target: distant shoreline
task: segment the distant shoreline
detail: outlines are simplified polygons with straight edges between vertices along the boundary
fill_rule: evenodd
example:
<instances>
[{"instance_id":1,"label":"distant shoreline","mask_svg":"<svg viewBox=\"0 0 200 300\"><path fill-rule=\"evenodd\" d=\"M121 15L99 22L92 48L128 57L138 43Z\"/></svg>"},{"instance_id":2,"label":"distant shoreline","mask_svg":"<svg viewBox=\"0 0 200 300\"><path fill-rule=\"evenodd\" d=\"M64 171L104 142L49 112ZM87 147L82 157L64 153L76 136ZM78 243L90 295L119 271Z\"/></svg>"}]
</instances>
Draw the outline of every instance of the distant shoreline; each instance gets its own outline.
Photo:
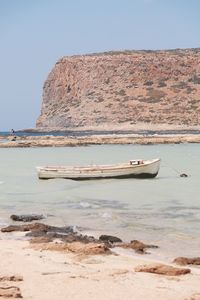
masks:
<instances>
[{"instance_id":1,"label":"distant shoreline","mask_svg":"<svg viewBox=\"0 0 200 300\"><path fill-rule=\"evenodd\" d=\"M195 143L200 143L200 132L198 131L187 133L189 132L184 131L184 133L167 131L159 133L154 132L132 133L127 133L122 132L114 133L106 132L106 134L101 132L82 132L78 134L75 131L74 134L62 135L51 135L51 133L47 134L33 135L23 135L23 134L14 136L10 135L6 136L4 135L0 135L0 148L13 148L36 147L59 147L82 146L94 145L111 144L138 144L142 145L165 144Z\"/></svg>"},{"instance_id":2,"label":"distant shoreline","mask_svg":"<svg viewBox=\"0 0 200 300\"><path fill-rule=\"evenodd\" d=\"M99 126L84 127L56 128L29 128L15 131L14 135L9 132L0 132L0 148L41 147L58 147L81 146L93 145L110 144L139 144L143 145L160 144L194 143L200 143L200 126L187 126L181 125L159 124L152 124L140 123L131 125L130 124L116 125L111 126L110 124Z\"/></svg>"},{"instance_id":3,"label":"distant shoreline","mask_svg":"<svg viewBox=\"0 0 200 300\"><path fill-rule=\"evenodd\" d=\"M172 135L189 134L193 135L194 134L200 134L200 126L193 126L189 127L176 125L176 126L160 124L147 124L143 125L127 126L120 126L84 127L77 127L73 128L71 127L67 129L57 128L32 128L16 130L14 135L19 136L44 136L48 135L57 136L67 136L65 137L74 136L78 137L80 136L109 135L129 135L133 134L142 135ZM12 135L10 131L0 131L0 137L6 137Z\"/></svg>"},{"instance_id":4,"label":"distant shoreline","mask_svg":"<svg viewBox=\"0 0 200 300\"><path fill-rule=\"evenodd\" d=\"M164 124L166 123L161 124L145 123L141 122L136 124L125 123L121 124L105 124L89 126L84 126L76 127L78 126L70 127L52 127L44 128L46 127L41 128L37 127L33 128L24 128L20 129L14 128L17 135L24 133L28 135L35 134L42 134L46 135L53 134L61 135L74 134L80 133L107 134L123 134L150 133L167 133L171 134L176 133L191 133L196 132L200 134L200 125L190 126L182 124L183 125L177 124ZM0 131L0 135L8 135L12 132L8 130L3 130L5 131Z\"/></svg>"}]
</instances>

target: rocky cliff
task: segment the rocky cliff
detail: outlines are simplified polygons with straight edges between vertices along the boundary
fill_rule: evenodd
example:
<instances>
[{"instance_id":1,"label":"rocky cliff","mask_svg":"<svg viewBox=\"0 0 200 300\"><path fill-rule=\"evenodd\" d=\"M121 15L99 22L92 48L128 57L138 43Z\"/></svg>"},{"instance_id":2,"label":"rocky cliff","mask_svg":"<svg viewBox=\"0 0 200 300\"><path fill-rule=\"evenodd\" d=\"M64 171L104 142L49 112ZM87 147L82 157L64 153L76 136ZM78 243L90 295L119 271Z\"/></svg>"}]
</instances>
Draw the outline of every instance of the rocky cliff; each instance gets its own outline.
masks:
<instances>
[{"instance_id":1,"label":"rocky cliff","mask_svg":"<svg viewBox=\"0 0 200 300\"><path fill-rule=\"evenodd\" d=\"M109 128L123 124L124 128L134 124L164 124L194 126L199 124L200 118L200 49L176 49L178 50L156 51L134 51L112 52L97 54L79 56L65 57L61 58L55 65L44 84L43 93L43 99L41 113L37 121L37 128L43 128L47 129L54 128L66 129L79 127L86 128L98 126L103 128L105 125Z\"/></svg>"}]
</instances>

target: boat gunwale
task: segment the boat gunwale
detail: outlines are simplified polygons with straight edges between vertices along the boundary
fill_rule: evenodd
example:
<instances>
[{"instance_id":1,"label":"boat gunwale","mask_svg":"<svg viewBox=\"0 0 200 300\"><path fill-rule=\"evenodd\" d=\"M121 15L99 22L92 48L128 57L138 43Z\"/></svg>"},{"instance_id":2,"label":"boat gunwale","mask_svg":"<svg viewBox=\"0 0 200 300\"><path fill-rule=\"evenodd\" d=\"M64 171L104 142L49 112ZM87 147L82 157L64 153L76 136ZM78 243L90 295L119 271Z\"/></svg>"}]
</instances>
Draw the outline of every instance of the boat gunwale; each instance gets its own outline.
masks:
<instances>
[{"instance_id":1,"label":"boat gunwale","mask_svg":"<svg viewBox=\"0 0 200 300\"><path fill-rule=\"evenodd\" d=\"M107 165L95 165L77 166L40 166L36 167L38 171L39 170L47 170L51 171L60 169L61 170L74 170L79 169L83 170L102 169L115 169L128 168L132 168L145 166L153 164L157 162L160 162L160 158L155 158L157 159L149 160L142 160L136 159L132 161L142 161L142 163L138 164L124 163L115 164Z\"/></svg>"},{"instance_id":2,"label":"boat gunwale","mask_svg":"<svg viewBox=\"0 0 200 300\"><path fill-rule=\"evenodd\" d=\"M53 172L66 171L64 170L71 171L86 171L105 170L111 170L130 169L134 169L143 167L148 166L157 162L160 162L160 158L156 158L158 159L148 160L143 160L143 163L139 164L124 163L108 165L97 165L77 166L40 166L36 167L38 171ZM136 161L142 161L140 160L133 160Z\"/></svg>"}]
</instances>

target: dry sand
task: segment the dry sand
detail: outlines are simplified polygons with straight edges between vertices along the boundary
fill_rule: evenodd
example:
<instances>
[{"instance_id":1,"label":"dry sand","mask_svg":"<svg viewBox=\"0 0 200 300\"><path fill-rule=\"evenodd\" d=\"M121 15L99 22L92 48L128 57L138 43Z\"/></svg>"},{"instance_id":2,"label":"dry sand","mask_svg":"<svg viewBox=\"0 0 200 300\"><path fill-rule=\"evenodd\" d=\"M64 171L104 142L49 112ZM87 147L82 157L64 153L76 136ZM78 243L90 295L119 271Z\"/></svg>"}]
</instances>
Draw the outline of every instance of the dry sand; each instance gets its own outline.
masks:
<instances>
[{"instance_id":1,"label":"dry sand","mask_svg":"<svg viewBox=\"0 0 200 300\"><path fill-rule=\"evenodd\" d=\"M99 255L87 256L79 260L74 254L49 251L34 250L27 241L16 239L17 234L7 236L1 233L0 248L0 255L1 267L0 276L18 275L23 277L23 281L17 282L4 283L0 282L0 288L3 284L19 287L22 295L23 299L28 300L91 300L95 299L98 300L121 300L130 299L139 300L143 299L156 300L189 300L200 299L200 268L192 266L190 274L178 276L169 276L144 273L138 273L134 271L135 267L144 264L149 264L151 262L151 255L140 255L133 252L133 256L125 252L119 255ZM15 299L1 297L0 299Z\"/></svg>"}]
</instances>

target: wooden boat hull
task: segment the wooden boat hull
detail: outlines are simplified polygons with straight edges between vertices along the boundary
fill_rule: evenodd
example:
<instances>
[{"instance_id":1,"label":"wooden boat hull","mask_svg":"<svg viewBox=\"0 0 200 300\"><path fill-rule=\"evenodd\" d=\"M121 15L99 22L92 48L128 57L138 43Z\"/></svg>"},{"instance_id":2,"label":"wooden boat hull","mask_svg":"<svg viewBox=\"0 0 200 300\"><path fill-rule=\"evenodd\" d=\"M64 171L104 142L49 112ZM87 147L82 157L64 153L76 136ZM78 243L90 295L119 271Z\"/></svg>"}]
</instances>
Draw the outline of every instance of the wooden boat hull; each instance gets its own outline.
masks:
<instances>
[{"instance_id":1,"label":"wooden boat hull","mask_svg":"<svg viewBox=\"0 0 200 300\"><path fill-rule=\"evenodd\" d=\"M80 167L61 166L57 166L49 167L51 166L43 167L37 167L38 175L39 179L64 178L66 179L81 180L99 179L112 178L120 179L127 178L153 178L157 176L159 170L160 164L160 159L156 159L147 161L137 160L131 161L128 163L112 165L96 165Z\"/></svg>"}]
</instances>

